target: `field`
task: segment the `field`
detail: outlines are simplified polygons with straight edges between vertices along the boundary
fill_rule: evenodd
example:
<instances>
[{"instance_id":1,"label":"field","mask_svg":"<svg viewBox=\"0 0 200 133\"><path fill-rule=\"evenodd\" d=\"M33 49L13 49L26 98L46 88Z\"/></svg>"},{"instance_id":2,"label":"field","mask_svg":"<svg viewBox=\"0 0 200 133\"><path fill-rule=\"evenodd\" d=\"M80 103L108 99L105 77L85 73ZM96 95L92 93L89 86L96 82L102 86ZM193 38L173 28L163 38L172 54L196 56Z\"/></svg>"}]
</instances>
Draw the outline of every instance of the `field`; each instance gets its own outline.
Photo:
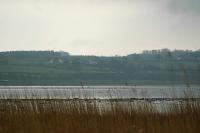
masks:
<instances>
[{"instance_id":1,"label":"field","mask_svg":"<svg viewBox=\"0 0 200 133\"><path fill-rule=\"evenodd\" d=\"M152 103L147 101L141 102L128 102L127 100L127 105L121 104L119 100L109 101L108 100L107 104L100 104L94 100L80 100L76 99L72 100L47 100L27 99L22 100L18 99L6 100L1 99L0 102L0 132L3 133L72 133L199 133L200 129L199 122L200 124L200 103L191 99L188 99L183 102L179 103L173 103L166 107L164 104L159 107L163 110L161 111L154 107Z\"/></svg>"}]
</instances>

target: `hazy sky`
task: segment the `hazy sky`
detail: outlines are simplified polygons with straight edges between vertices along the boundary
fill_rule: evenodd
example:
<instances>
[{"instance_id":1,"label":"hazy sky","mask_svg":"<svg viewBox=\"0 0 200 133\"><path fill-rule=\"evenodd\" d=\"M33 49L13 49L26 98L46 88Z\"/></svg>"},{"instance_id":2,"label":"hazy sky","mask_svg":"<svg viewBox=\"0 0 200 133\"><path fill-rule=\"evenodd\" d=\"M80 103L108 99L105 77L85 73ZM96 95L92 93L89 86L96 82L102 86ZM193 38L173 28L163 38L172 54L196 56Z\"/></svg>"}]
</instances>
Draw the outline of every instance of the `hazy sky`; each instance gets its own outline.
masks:
<instances>
[{"instance_id":1,"label":"hazy sky","mask_svg":"<svg viewBox=\"0 0 200 133\"><path fill-rule=\"evenodd\" d=\"M163 48L178 49L200 49L200 0L0 0L0 51L17 50L60 50L67 51L72 54L97 55L124 55L141 51L145 49L159 49Z\"/></svg>"}]
</instances>

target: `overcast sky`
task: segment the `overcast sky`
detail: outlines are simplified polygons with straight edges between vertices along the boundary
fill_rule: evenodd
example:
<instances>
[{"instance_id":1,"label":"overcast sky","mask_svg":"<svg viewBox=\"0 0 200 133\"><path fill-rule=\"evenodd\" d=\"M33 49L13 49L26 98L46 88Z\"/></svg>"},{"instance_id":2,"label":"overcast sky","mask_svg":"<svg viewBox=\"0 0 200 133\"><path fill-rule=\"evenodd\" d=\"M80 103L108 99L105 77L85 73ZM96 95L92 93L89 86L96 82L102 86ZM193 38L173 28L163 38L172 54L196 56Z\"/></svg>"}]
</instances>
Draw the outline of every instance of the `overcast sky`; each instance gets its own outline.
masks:
<instances>
[{"instance_id":1,"label":"overcast sky","mask_svg":"<svg viewBox=\"0 0 200 133\"><path fill-rule=\"evenodd\" d=\"M95 55L124 55L141 51L147 49L159 49L163 48L176 49L190 49L195 50L200 48L200 0L0 0L0 51L21 50L61 50L66 51L72 54Z\"/></svg>"}]
</instances>

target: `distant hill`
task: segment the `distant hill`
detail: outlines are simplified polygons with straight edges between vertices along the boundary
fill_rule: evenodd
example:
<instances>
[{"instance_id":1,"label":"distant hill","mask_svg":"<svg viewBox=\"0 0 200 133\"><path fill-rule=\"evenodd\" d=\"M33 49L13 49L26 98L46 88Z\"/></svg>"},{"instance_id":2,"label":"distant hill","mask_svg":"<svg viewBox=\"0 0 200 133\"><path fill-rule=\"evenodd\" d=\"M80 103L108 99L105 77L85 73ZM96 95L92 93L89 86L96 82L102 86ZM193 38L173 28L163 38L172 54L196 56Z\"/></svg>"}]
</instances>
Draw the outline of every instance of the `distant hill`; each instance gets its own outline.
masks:
<instances>
[{"instance_id":1,"label":"distant hill","mask_svg":"<svg viewBox=\"0 0 200 133\"><path fill-rule=\"evenodd\" d=\"M180 50L170 51L166 49L159 50L143 51L143 53L137 54L132 54L125 56L114 56L110 57L98 56L80 56L70 55L69 53L61 51L60 52L48 51L16 51L0 52L0 85L82 85L131 85L135 85L143 84L141 85L157 84L168 85L183 84L189 86L195 84L200 84L200 51L193 51L185 50L187 51Z\"/></svg>"}]
</instances>

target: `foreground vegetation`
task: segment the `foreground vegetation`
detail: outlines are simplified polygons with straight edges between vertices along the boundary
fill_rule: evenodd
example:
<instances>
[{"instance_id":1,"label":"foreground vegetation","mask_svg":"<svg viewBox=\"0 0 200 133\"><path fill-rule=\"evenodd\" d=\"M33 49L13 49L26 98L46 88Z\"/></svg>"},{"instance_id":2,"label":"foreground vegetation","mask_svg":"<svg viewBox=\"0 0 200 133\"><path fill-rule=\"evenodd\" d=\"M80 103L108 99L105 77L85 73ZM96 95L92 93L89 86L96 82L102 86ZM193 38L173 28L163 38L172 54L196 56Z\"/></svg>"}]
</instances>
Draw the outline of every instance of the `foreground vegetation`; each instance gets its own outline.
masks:
<instances>
[{"instance_id":1,"label":"foreground vegetation","mask_svg":"<svg viewBox=\"0 0 200 133\"><path fill-rule=\"evenodd\" d=\"M126 105L118 101L112 101L104 103L98 102L94 100L34 100L16 100L0 100L0 132L3 133L72 133L200 133L200 127L199 125L200 121L200 103L197 101L190 101L189 99L184 102L174 103L167 106L161 103L161 106L158 108L153 105L153 103L145 101L143 102L126 102Z\"/></svg>"}]
</instances>

